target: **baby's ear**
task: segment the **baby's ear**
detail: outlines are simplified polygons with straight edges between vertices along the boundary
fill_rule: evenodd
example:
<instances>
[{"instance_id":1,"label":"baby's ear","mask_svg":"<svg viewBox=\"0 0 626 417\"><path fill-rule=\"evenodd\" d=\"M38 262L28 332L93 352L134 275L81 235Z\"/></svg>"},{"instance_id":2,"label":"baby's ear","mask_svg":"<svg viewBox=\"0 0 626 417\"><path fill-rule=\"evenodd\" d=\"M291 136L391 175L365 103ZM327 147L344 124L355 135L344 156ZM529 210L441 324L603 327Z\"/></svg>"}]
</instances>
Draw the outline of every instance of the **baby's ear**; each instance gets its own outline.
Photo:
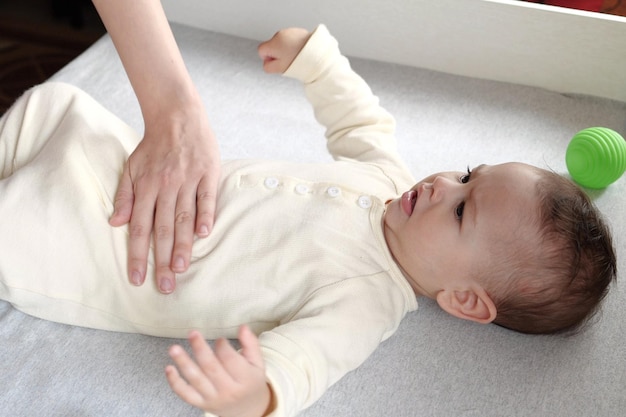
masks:
<instances>
[{"instance_id":1,"label":"baby's ear","mask_svg":"<svg viewBox=\"0 0 626 417\"><path fill-rule=\"evenodd\" d=\"M443 310L452 315L459 318L473 321L484 324L490 323L496 318L497 312L496 306L490 296L481 288L474 288L460 291L444 289L437 293L436 300L439 305Z\"/></svg>"}]
</instances>

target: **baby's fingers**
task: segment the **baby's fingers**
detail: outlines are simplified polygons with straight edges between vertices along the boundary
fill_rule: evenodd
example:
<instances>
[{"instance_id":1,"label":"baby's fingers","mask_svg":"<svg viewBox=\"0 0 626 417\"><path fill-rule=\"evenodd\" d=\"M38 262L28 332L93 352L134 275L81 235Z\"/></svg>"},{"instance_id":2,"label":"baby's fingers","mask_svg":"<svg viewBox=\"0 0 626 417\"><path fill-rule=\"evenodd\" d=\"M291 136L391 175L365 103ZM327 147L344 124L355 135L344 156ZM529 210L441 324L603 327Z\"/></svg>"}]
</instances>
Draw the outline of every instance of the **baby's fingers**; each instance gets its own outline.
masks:
<instances>
[{"instance_id":1,"label":"baby's fingers","mask_svg":"<svg viewBox=\"0 0 626 417\"><path fill-rule=\"evenodd\" d=\"M173 392L179 396L184 401L200 409L204 401L202 395L185 381L181 376L175 366L168 365L165 370L167 380L169 385Z\"/></svg>"},{"instance_id":2,"label":"baby's fingers","mask_svg":"<svg viewBox=\"0 0 626 417\"><path fill-rule=\"evenodd\" d=\"M285 69L283 65L279 56L280 52L276 50L273 46L272 41L267 41L262 43L258 47L258 52L259 56L263 61L263 68L266 73L282 73Z\"/></svg>"},{"instance_id":3,"label":"baby's fingers","mask_svg":"<svg viewBox=\"0 0 626 417\"><path fill-rule=\"evenodd\" d=\"M166 375L171 388L180 397L188 403L199 408L205 408L207 400L216 397L217 391L211 381L202 370L189 356L182 347L176 345L171 347L169 353L176 366L168 366L166 369Z\"/></svg>"},{"instance_id":4,"label":"baby's fingers","mask_svg":"<svg viewBox=\"0 0 626 417\"><path fill-rule=\"evenodd\" d=\"M261 43L258 47L258 53L263 62L263 69L268 73L284 73L304 46L309 38L310 34L307 30L299 28L289 28L278 31L270 40Z\"/></svg>"},{"instance_id":5,"label":"baby's fingers","mask_svg":"<svg viewBox=\"0 0 626 417\"><path fill-rule=\"evenodd\" d=\"M243 357L247 359L248 362L259 369L264 370L265 366L258 338L250 329L248 326L245 325L240 327L238 337L241 344L241 350Z\"/></svg>"}]
</instances>

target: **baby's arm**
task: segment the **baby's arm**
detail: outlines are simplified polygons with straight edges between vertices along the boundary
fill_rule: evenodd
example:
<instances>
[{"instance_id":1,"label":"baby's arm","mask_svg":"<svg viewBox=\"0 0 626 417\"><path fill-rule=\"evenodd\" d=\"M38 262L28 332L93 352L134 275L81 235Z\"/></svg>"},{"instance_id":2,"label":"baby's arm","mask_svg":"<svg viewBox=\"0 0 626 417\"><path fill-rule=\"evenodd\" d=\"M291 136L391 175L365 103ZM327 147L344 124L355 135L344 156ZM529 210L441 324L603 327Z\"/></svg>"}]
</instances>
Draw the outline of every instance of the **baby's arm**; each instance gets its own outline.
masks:
<instances>
[{"instance_id":1,"label":"baby's arm","mask_svg":"<svg viewBox=\"0 0 626 417\"><path fill-rule=\"evenodd\" d=\"M279 31L269 40L264 42L259 45L258 50L259 55L263 61L263 68L268 73L276 73L281 74L285 72L302 49L312 34L305 29L297 28L288 28Z\"/></svg>"},{"instance_id":2,"label":"baby's arm","mask_svg":"<svg viewBox=\"0 0 626 417\"><path fill-rule=\"evenodd\" d=\"M264 70L269 73L280 73L303 82L307 98L313 106L316 118L326 128L327 146L334 158L372 163L381 167L396 180L402 178L409 183L415 182L398 154L395 136L395 119L383 108L379 105L379 101L365 81L353 71L347 58L341 55L337 42L327 30L325 26L321 25L313 32L297 28L284 29L276 33L273 38L259 45L259 54L263 60Z\"/></svg>"},{"instance_id":3,"label":"baby's arm","mask_svg":"<svg viewBox=\"0 0 626 417\"><path fill-rule=\"evenodd\" d=\"M240 416L261 417L271 412L272 394L265 377L265 366L257 338L247 326L241 326L238 337L242 347L240 354L224 339L220 339L216 342L214 351L207 343L199 332L193 332L188 336L195 360L190 357L180 345L171 346L169 353L176 366L169 365L166 369L166 375L171 388L184 401L207 412L223 417Z\"/></svg>"}]
</instances>

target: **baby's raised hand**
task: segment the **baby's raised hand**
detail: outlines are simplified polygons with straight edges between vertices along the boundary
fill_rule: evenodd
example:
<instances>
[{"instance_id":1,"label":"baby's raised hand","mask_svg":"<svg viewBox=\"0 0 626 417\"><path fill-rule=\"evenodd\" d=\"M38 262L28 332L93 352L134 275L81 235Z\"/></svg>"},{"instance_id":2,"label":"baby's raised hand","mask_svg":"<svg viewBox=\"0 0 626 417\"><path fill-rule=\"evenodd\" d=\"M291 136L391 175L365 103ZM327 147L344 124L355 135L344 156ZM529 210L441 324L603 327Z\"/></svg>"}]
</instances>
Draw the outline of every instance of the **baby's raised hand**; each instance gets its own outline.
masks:
<instances>
[{"instance_id":1,"label":"baby's raised hand","mask_svg":"<svg viewBox=\"0 0 626 417\"><path fill-rule=\"evenodd\" d=\"M203 410L223 417L234 416L263 416L267 412L271 402L271 391L266 381L264 363L257 338L247 326L241 326L238 337L242 348L239 354L225 338L217 340L213 351L198 331L190 332L189 339L195 360L191 358L181 346L175 345L170 348L169 353L176 366L169 365L166 369L167 380L172 390L182 399L188 403Z\"/></svg>"},{"instance_id":2,"label":"baby's raised hand","mask_svg":"<svg viewBox=\"0 0 626 417\"><path fill-rule=\"evenodd\" d=\"M287 28L279 31L269 40L260 44L258 48L258 53L263 61L263 69L268 73L284 73L290 65L309 39L311 33L305 29L297 28Z\"/></svg>"}]
</instances>

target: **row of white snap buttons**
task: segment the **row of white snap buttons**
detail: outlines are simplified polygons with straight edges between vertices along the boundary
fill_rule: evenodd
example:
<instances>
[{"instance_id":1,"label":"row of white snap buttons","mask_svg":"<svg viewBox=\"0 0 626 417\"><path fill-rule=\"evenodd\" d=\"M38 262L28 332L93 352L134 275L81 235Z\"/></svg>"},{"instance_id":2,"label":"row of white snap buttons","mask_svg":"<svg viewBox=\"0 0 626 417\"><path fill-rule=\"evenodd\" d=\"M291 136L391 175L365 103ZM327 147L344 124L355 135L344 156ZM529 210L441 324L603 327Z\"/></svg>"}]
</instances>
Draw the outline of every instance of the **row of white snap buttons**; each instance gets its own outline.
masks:
<instances>
[{"instance_id":1,"label":"row of white snap buttons","mask_svg":"<svg viewBox=\"0 0 626 417\"><path fill-rule=\"evenodd\" d=\"M329 196L333 198L337 197L341 195L341 189L335 186L331 186L326 191Z\"/></svg>"},{"instance_id":2,"label":"row of white snap buttons","mask_svg":"<svg viewBox=\"0 0 626 417\"><path fill-rule=\"evenodd\" d=\"M304 195L308 193L309 189L307 185L303 184L297 184L295 188L295 192L300 195Z\"/></svg>"},{"instance_id":3,"label":"row of white snap buttons","mask_svg":"<svg viewBox=\"0 0 626 417\"><path fill-rule=\"evenodd\" d=\"M269 189L273 189L279 186L279 181L277 178L273 177L267 177L264 182L264 185Z\"/></svg>"},{"instance_id":4,"label":"row of white snap buttons","mask_svg":"<svg viewBox=\"0 0 626 417\"><path fill-rule=\"evenodd\" d=\"M372 198L366 195L361 195L357 200L358 206L364 209L369 209L372 205ZM267 177L264 181L264 185L269 189L274 189L279 186L280 182L277 178L273 177ZM335 186L331 186L327 188L326 192L329 197L334 198L341 196L342 191L339 187ZM294 190L298 195L306 195L309 191L309 187L305 184L296 184Z\"/></svg>"},{"instance_id":5,"label":"row of white snap buttons","mask_svg":"<svg viewBox=\"0 0 626 417\"><path fill-rule=\"evenodd\" d=\"M372 205L372 201L370 197L365 195L363 195L358 198L357 203L361 208L366 209L370 208Z\"/></svg>"}]
</instances>

